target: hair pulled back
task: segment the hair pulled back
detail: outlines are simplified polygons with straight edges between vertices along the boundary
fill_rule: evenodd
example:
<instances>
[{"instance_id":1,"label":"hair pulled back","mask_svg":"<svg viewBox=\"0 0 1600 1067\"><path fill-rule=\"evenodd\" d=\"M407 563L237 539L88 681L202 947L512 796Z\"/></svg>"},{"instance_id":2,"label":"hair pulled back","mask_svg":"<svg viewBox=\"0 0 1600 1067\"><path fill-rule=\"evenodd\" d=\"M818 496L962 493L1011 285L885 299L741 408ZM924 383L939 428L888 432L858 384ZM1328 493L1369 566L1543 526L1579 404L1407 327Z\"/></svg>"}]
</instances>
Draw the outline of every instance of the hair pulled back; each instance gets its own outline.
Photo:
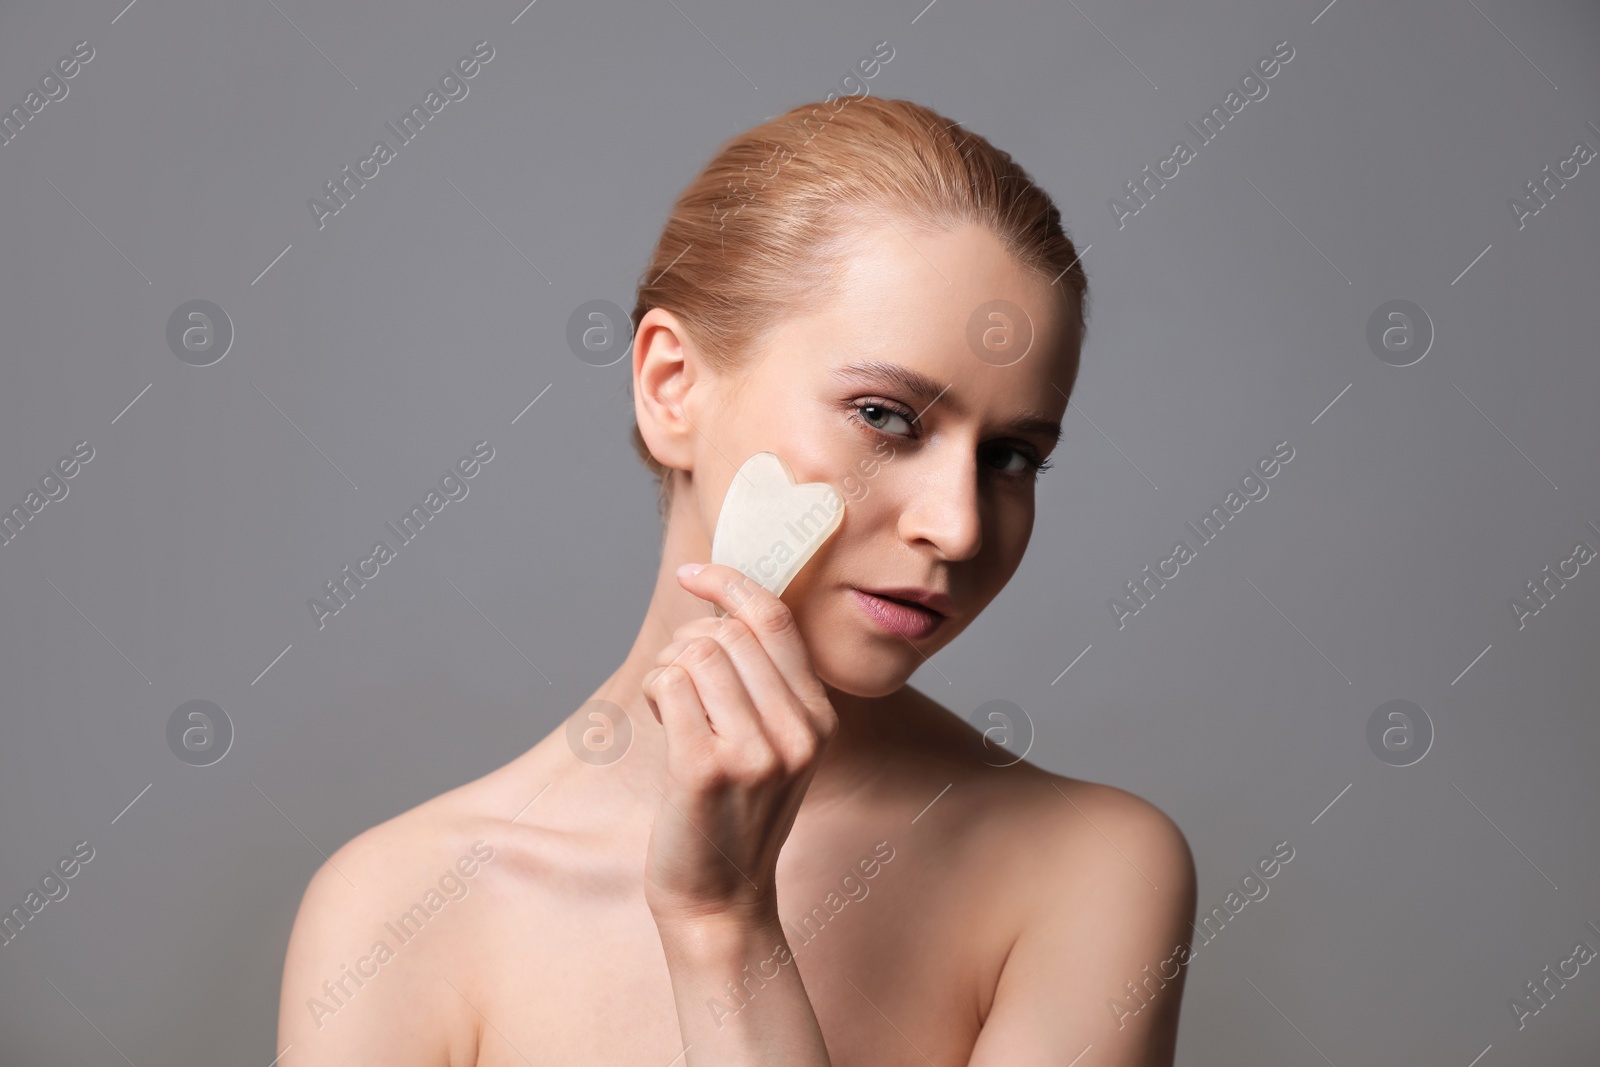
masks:
<instances>
[{"instance_id":1,"label":"hair pulled back","mask_svg":"<svg viewBox=\"0 0 1600 1067\"><path fill-rule=\"evenodd\" d=\"M1088 281L1054 202L1007 152L927 107L906 100L850 95L798 106L727 140L680 194L640 277L632 320L635 336L645 312L660 306L676 315L714 372L733 371L794 308L828 300L834 294L854 236L877 225L886 214L916 230L950 230L972 222L989 229L1026 269L1059 285L1062 303L1082 330L1086 322ZM636 423L631 434L636 453L660 480L663 517L671 499L671 474L651 455Z\"/></svg>"}]
</instances>

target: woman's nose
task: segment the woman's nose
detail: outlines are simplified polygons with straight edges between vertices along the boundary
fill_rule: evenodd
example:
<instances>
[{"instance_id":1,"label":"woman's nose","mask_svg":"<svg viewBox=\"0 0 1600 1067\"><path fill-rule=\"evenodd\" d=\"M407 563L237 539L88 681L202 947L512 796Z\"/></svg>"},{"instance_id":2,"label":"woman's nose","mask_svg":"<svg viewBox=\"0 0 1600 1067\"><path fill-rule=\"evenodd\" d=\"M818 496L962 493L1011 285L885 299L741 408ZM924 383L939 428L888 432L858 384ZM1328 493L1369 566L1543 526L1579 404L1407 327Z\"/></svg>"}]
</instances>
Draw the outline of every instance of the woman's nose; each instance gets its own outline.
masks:
<instances>
[{"instance_id":1,"label":"woman's nose","mask_svg":"<svg viewBox=\"0 0 1600 1067\"><path fill-rule=\"evenodd\" d=\"M982 527L979 503L977 459L973 450L950 440L922 450L914 476L910 470L899 522L900 535L909 544L926 543L932 545L944 560L963 560L975 556L981 547Z\"/></svg>"}]
</instances>

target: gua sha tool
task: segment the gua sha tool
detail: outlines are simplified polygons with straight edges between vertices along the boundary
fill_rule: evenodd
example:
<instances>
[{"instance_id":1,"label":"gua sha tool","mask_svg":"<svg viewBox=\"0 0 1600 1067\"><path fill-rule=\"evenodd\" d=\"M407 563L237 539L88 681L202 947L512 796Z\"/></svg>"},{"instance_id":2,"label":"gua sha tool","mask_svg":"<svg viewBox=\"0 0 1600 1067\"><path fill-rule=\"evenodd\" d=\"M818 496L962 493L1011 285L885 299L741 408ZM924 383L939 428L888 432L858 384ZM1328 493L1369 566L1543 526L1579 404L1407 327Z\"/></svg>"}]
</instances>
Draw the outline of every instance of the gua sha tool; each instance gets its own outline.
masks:
<instances>
[{"instance_id":1,"label":"gua sha tool","mask_svg":"<svg viewBox=\"0 0 1600 1067\"><path fill-rule=\"evenodd\" d=\"M824 481L796 485L790 468L775 452L755 452L737 471L722 505L712 543L711 563L731 566L778 596L842 522L845 502L840 492ZM718 606L716 616L726 615Z\"/></svg>"}]
</instances>

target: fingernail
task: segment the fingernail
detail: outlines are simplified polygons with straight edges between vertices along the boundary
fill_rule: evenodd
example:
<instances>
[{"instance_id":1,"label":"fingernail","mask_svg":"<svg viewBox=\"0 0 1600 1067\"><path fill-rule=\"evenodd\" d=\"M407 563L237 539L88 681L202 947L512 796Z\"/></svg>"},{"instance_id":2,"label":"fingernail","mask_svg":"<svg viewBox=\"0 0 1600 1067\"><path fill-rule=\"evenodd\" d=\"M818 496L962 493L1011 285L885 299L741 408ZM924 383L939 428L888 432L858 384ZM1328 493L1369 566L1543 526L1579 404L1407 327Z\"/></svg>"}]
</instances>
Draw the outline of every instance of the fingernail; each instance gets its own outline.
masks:
<instances>
[{"instance_id":1,"label":"fingernail","mask_svg":"<svg viewBox=\"0 0 1600 1067\"><path fill-rule=\"evenodd\" d=\"M687 563L680 566L677 570L677 574L680 579L692 578L704 568L705 564L695 563Z\"/></svg>"}]
</instances>

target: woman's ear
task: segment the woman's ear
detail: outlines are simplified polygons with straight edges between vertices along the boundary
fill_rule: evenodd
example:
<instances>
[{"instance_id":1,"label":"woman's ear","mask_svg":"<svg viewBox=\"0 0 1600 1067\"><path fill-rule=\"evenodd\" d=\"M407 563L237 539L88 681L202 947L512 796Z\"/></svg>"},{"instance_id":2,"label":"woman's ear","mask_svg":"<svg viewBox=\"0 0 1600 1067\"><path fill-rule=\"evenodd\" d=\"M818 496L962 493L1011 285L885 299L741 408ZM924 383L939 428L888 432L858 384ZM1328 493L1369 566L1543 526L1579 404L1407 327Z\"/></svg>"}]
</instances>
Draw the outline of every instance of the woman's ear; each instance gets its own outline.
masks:
<instances>
[{"instance_id":1,"label":"woman's ear","mask_svg":"<svg viewBox=\"0 0 1600 1067\"><path fill-rule=\"evenodd\" d=\"M654 458L666 468L692 471L695 429L683 411L686 395L696 379L699 359L680 319L663 308L651 308L641 319L634 341L632 364L636 421L646 445Z\"/></svg>"}]
</instances>

